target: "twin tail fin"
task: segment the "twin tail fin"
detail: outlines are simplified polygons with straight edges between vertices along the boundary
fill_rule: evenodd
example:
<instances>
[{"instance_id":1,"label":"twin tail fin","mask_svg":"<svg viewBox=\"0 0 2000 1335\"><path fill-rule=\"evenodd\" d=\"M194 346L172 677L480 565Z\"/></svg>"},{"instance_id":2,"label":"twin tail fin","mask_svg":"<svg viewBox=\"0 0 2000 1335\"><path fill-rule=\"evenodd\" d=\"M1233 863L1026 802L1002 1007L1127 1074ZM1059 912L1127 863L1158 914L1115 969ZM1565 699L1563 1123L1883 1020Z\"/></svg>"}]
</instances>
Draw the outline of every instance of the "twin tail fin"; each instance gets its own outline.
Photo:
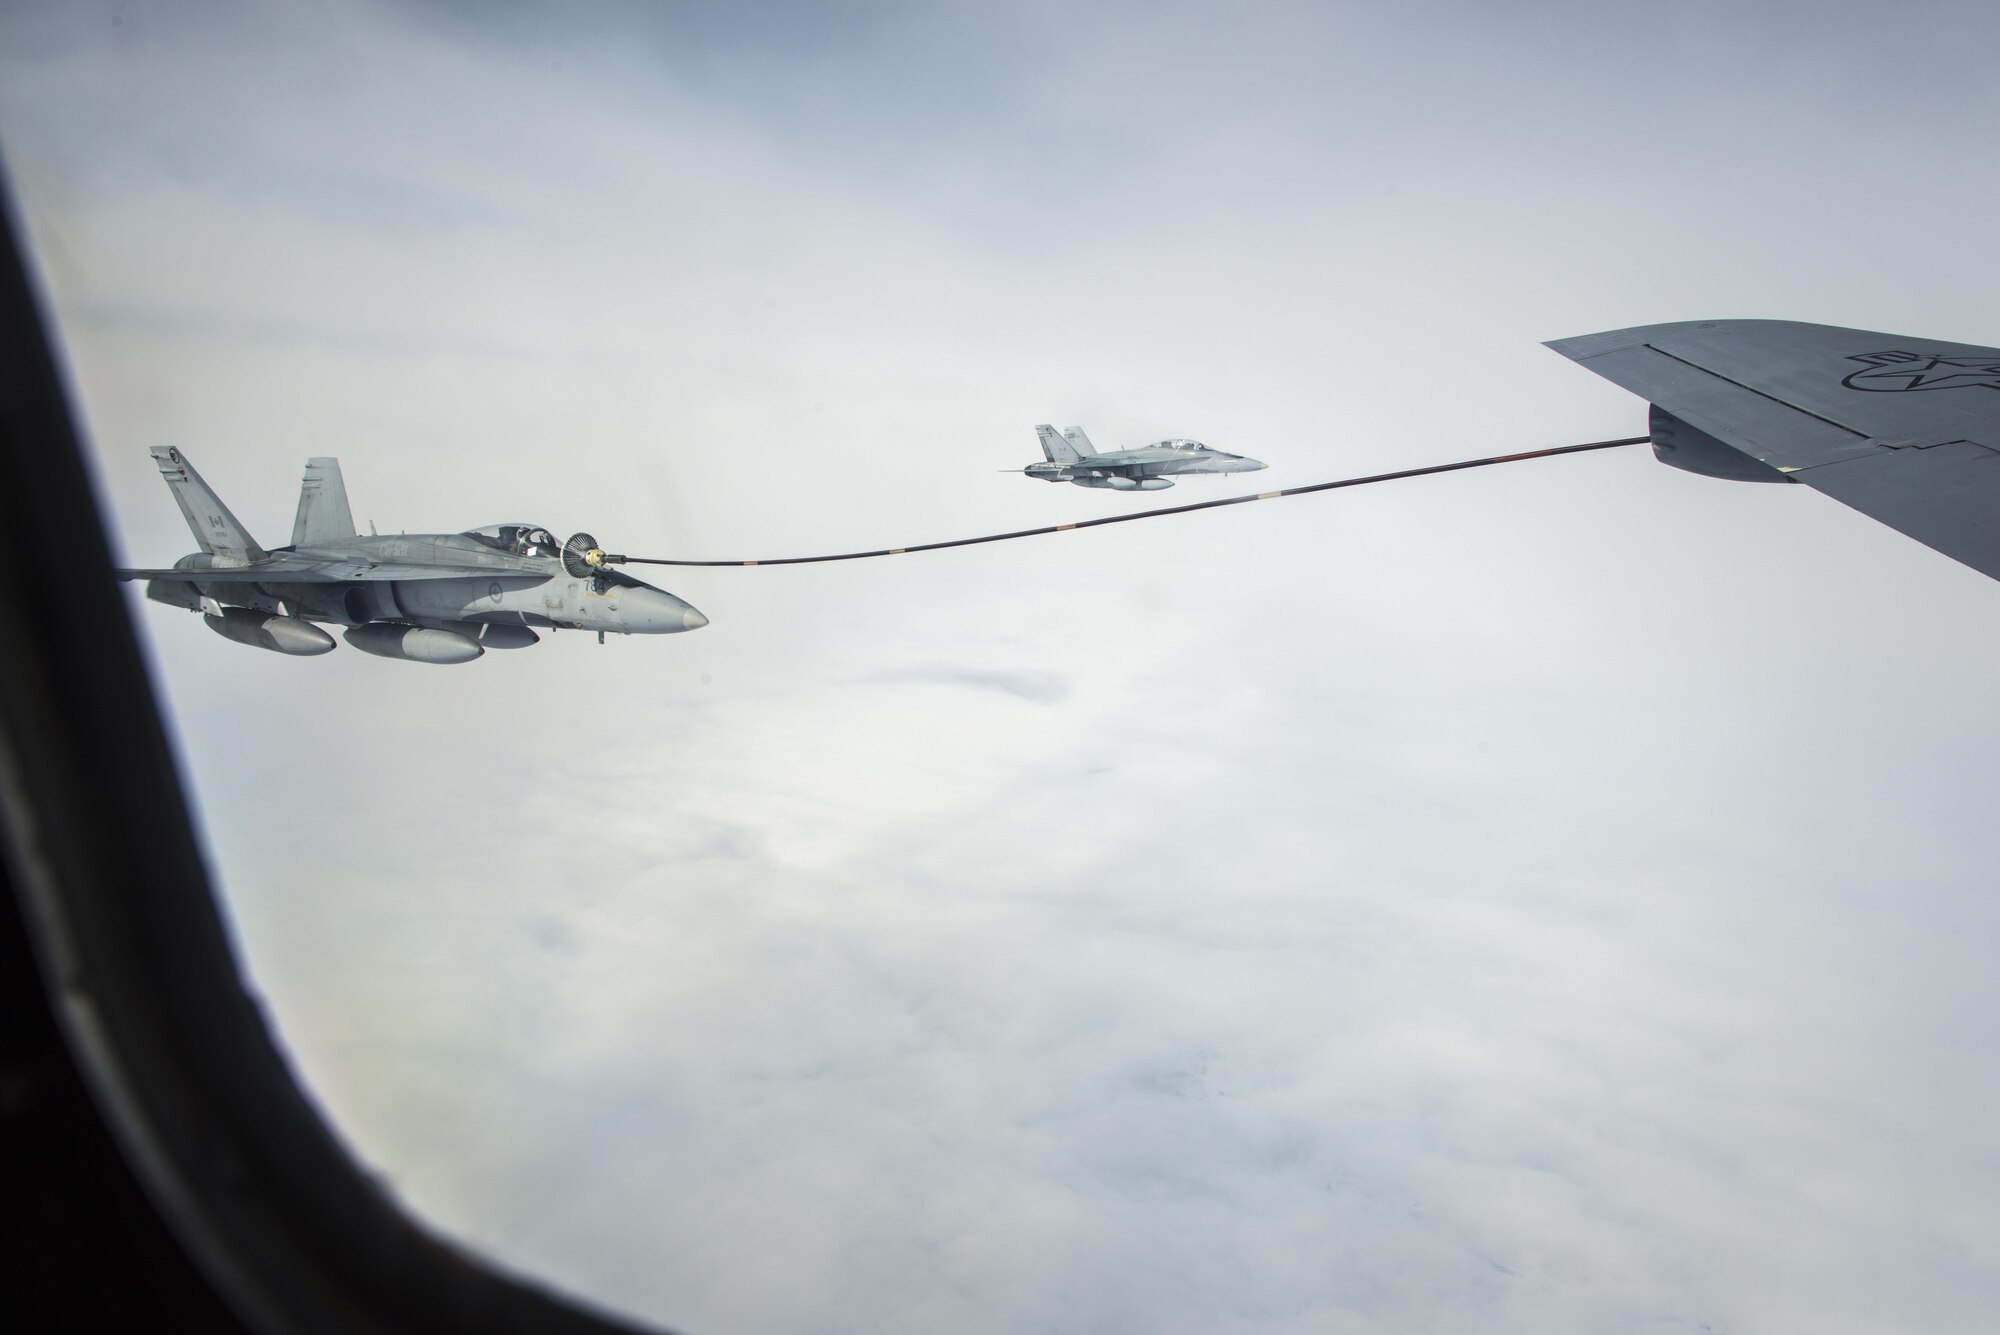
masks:
<instances>
[{"instance_id":1,"label":"twin tail fin","mask_svg":"<svg viewBox=\"0 0 2000 1335\"><path fill-rule=\"evenodd\" d=\"M152 447L150 453L173 494L202 552L233 561L251 563L265 558L265 552L175 447Z\"/></svg>"},{"instance_id":2,"label":"twin tail fin","mask_svg":"<svg viewBox=\"0 0 2000 1335\"><path fill-rule=\"evenodd\" d=\"M1079 427L1070 427L1058 433L1053 426L1044 424L1036 427L1039 440L1048 462L1065 464L1078 462L1082 458L1095 452L1091 443Z\"/></svg>"},{"instance_id":3,"label":"twin tail fin","mask_svg":"<svg viewBox=\"0 0 2000 1335\"><path fill-rule=\"evenodd\" d=\"M268 556L177 448L153 447L150 453L173 494L201 550L229 562L254 563ZM306 464L292 536L292 545L297 547L353 538L356 534L338 460L331 457L314 457Z\"/></svg>"},{"instance_id":4,"label":"twin tail fin","mask_svg":"<svg viewBox=\"0 0 2000 1335\"><path fill-rule=\"evenodd\" d=\"M305 469L291 541L294 548L353 538L356 534L338 459L331 457L315 457L308 460Z\"/></svg>"}]
</instances>

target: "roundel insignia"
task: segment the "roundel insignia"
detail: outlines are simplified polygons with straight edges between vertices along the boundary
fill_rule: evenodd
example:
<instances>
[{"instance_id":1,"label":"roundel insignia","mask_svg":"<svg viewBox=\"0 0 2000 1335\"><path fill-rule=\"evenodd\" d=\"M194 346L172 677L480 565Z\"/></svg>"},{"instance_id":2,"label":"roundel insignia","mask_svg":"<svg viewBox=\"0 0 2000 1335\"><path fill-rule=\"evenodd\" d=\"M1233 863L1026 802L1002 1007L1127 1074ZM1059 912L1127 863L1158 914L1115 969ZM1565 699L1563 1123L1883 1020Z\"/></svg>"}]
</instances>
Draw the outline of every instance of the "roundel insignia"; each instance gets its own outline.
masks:
<instances>
[{"instance_id":1,"label":"roundel insignia","mask_svg":"<svg viewBox=\"0 0 2000 1335\"><path fill-rule=\"evenodd\" d=\"M501 586L497 581L493 581L489 585L487 592L488 597L492 602L497 603L501 600L502 592Z\"/></svg>"},{"instance_id":2,"label":"roundel insignia","mask_svg":"<svg viewBox=\"0 0 2000 1335\"><path fill-rule=\"evenodd\" d=\"M1864 362L1864 369L1852 372L1841 383L1850 389L1881 392L1900 392L1973 387L2000 389L2000 356L1987 355L1947 356L1899 350L1851 356L1846 360Z\"/></svg>"}]
</instances>

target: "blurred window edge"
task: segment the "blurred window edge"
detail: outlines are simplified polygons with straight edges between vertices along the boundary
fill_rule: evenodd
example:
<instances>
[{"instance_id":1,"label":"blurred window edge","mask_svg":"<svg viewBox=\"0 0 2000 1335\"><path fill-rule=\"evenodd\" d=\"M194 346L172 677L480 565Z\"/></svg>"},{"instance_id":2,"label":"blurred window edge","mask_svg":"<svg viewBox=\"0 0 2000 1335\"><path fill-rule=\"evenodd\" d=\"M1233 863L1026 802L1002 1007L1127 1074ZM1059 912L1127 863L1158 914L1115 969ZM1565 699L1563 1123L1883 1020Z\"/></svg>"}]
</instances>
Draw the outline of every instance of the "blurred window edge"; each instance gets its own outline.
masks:
<instances>
[{"instance_id":1,"label":"blurred window edge","mask_svg":"<svg viewBox=\"0 0 2000 1335\"><path fill-rule=\"evenodd\" d=\"M351 1157L295 1080L238 968L112 562L48 321L44 321L10 184L1 171L0 415L11 516L40 560L17 567L0 594L0 821L11 907L1 957L13 1021L0 1048L0 1115L5 1121L11 1305L37 1330L185 1327L199 1330L573 1333L579 1335L645 1330L498 1271L419 1225Z\"/></svg>"}]
</instances>

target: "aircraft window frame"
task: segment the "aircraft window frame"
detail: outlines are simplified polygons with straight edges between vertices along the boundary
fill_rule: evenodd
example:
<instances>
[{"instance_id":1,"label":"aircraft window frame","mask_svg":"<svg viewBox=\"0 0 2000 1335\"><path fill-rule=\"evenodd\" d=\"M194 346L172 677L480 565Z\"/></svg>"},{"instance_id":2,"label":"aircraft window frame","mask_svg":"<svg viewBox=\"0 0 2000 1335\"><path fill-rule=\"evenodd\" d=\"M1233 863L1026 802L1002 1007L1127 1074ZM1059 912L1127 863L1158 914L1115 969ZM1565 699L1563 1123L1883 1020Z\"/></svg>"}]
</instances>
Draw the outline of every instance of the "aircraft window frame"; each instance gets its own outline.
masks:
<instances>
[{"instance_id":1,"label":"aircraft window frame","mask_svg":"<svg viewBox=\"0 0 2000 1335\"><path fill-rule=\"evenodd\" d=\"M16 1050L9 1059L37 1077L20 1130L39 1143L13 1211L24 1220L49 1200L71 1206L43 1225L33 1278L9 1294L29 1311L27 1326L177 1324L248 1335L296 1335L338 1329L458 1335L504 1329L527 1335L640 1335L647 1327L575 1304L540 1284L506 1275L409 1216L384 1182L363 1170L300 1086L243 974L215 894L138 635L119 585L66 388L20 240L10 186L0 180L0 456L35 504L20 519L31 545L65 551L65 583L20 580L0 598L0 771L0 893L16 909L0 927L0 949L38 973L34 1055ZM49 1138L51 1109L90 1106ZM77 657L62 649L86 639L93 652Z\"/></svg>"}]
</instances>

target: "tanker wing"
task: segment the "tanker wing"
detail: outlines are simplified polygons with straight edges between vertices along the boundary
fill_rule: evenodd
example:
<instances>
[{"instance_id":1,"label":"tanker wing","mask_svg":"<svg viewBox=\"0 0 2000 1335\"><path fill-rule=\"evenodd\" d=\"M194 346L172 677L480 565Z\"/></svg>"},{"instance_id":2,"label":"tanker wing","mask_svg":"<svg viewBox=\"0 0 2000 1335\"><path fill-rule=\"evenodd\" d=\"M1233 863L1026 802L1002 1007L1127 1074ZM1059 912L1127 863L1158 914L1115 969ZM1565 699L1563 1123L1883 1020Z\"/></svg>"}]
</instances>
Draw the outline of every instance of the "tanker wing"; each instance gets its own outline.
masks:
<instances>
[{"instance_id":1,"label":"tanker wing","mask_svg":"<svg viewBox=\"0 0 2000 1335\"><path fill-rule=\"evenodd\" d=\"M1811 487L1992 578L2000 579L2000 349L1845 328L1779 321L1725 320L1644 326L1553 341L1547 346L1653 403L1655 449L1661 460L1699 472L1759 481L1774 473Z\"/></svg>"}]
</instances>

